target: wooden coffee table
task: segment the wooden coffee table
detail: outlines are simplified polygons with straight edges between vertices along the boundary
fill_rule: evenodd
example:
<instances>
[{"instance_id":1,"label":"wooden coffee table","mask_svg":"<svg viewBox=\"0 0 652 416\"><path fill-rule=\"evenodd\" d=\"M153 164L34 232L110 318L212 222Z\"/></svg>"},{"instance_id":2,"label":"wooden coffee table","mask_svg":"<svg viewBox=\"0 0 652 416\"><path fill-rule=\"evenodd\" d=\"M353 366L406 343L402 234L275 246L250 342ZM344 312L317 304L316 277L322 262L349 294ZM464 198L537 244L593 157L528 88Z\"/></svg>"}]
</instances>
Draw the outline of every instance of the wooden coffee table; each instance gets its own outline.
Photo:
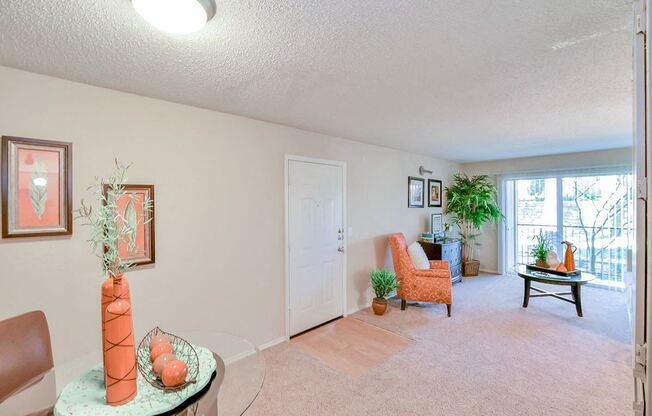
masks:
<instances>
[{"instance_id":1,"label":"wooden coffee table","mask_svg":"<svg viewBox=\"0 0 652 416\"><path fill-rule=\"evenodd\" d=\"M527 308L530 297L539 297L550 296L570 303L575 304L578 317L583 317L581 298L581 286L596 278L593 274L582 272L579 276L565 277L549 273L540 272L532 270L528 270L525 265L519 265L515 267L516 274L524 279L524 294L523 307ZM531 285L532 281L551 285L570 286L571 292L550 292ZM530 294L531 290L538 292L537 294ZM570 294L570 298L566 297Z\"/></svg>"}]
</instances>

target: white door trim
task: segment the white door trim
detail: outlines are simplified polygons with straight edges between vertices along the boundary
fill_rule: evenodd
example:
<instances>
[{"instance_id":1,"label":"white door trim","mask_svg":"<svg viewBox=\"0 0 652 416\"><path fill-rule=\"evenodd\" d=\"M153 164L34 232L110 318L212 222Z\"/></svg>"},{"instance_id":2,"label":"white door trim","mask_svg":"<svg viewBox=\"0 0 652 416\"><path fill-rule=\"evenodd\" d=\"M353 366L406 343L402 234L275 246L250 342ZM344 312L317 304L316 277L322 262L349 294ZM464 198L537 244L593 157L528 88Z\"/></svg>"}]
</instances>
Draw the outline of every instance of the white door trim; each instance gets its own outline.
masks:
<instances>
[{"instance_id":1,"label":"white door trim","mask_svg":"<svg viewBox=\"0 0 652 416\"><path fill-rule=\"evenodd\" d=\"M284 233L285 269L285 338L290 339L290 280L289 235L289 162L293 161L342 167L342 214L343 238L342 242L344 249L342 261L342 316L347 316L347 278L348 233L347 220L347 191L346 187L347 179L346 163L341 161L337 161L286 154L284 164L284 214L285 218Z\"/></svg>"}]
</instances>

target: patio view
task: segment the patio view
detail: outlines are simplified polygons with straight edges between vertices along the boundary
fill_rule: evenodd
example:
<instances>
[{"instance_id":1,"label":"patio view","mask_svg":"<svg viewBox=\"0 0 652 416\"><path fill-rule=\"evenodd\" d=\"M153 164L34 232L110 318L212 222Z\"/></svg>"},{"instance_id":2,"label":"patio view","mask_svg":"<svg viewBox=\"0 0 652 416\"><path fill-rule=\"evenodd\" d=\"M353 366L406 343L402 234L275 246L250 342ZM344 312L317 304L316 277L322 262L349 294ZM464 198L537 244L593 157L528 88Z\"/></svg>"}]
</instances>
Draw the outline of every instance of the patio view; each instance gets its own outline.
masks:
<instances>
[{"instance_id":1,"label":"patio view","mask_svg":"<svg viewBox=\"0 0 652 416\"><path fill-rule=\"evenodd\" d=\"M507 256L511 263L534 263L532 252L534 244L533 238L541 229L555 246L555 250L563 259L562 241L569 241L577 246L575 258L577 268L595 274L598 278L594 284L620 289L624 287L625 275L634 239L633 226L633 197L632 174L609 174L592 176L567 176L514 180L508 182L508 200L512 199L515 208L511 227L512 235L508 236L508 249L514 251Z\"/></svg>"}]
</instances>

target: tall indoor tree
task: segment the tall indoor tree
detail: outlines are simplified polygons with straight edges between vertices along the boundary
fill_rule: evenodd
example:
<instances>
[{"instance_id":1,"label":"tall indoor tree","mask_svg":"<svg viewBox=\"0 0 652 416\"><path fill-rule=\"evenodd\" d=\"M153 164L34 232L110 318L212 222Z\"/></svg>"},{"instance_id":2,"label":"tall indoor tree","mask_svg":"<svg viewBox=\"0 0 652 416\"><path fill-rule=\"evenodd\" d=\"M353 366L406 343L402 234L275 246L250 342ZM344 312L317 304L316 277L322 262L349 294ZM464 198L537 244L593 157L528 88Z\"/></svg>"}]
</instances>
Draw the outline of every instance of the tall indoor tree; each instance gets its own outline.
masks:
<instances>
[{"instance_id":1,"label":"tall indoor tree","mask_svg":"<svg viewBox=\"0 0 652 416\"><path fill-rule=\"evenodd\" d=\"M458 224L463 245L463 269L465 275L477 275L479 268L479 261L473 259L475 248L478 244L477 239L481 235L483 226L488 222L496 223L502 219L503 215L498 206L497 199L497 188L488 175L481 175L469 177L465 174L455 174L452 186L445 189L447 200L446 214L451 214L453 223Z\"/></svg>"}]
</instances>

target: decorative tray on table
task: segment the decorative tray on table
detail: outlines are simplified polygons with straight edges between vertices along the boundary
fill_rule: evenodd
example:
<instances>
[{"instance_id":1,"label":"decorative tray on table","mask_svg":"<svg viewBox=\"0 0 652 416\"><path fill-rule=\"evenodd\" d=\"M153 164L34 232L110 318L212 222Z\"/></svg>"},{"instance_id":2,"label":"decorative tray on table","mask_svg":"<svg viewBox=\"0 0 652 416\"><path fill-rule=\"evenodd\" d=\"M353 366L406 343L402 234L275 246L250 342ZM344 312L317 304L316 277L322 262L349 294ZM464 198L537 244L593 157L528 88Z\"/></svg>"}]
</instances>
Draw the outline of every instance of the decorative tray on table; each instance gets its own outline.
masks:
<instances>
[{"instance_id":1,"label":"decorative tray on table","mask_svg":"<svg viewBox=\"0 0 652 416\"><path fill-rule=\"evenodd\" d=\"M555 275L569 278L581 275L581 270L576 270L569 272L558 271L554 269L545 268L530 264L526 264L526 269L529 271L533 271L546 273Z\"/></svg>"}]
</instances>

